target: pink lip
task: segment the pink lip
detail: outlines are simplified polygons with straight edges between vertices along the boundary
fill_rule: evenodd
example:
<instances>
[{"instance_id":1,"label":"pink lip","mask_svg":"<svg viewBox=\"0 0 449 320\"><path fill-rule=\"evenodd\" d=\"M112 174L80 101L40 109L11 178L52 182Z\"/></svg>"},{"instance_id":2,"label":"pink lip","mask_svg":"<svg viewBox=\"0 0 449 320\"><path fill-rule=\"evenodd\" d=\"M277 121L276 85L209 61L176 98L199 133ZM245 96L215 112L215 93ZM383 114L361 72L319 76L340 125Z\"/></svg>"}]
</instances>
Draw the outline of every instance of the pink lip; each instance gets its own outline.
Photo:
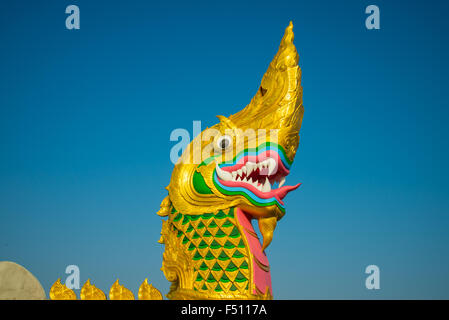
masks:
<instances>
[{"instance_id":1,"label":"pink lip","mask_svg":"<svg viewBox=\"0 0 449 320\"><path fill-rule=\"evenodd\" d=\"M249 184L244 182L224 181L217 177L223 185L230 187L240 187L245 188L249 190L257 196L257 197L265 199L272 198L274 197L280 204L284 205L283 198L290 192L298 188L301 184L301 183L291 186L282 186L281 188L273 189L268 192L262 192L253 186Z\"/></svg>"}]
</instances>

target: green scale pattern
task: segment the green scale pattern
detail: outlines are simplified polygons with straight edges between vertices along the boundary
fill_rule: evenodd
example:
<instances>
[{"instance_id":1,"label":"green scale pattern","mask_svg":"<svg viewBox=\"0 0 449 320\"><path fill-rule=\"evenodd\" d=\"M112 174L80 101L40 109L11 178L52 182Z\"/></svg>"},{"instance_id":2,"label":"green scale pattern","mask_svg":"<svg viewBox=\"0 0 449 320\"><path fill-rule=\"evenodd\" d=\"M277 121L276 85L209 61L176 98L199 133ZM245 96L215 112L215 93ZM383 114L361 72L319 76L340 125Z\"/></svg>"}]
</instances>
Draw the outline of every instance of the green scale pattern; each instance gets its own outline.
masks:
<instances>
[{"instance_id":1,"label":"green scale pattern","mask_svg":"<svg viewBox=\"0 0 449 320\"><path fill-rule=\"evenodd\" d=\"M239 292L243 294L247 293L249 285L250 270L249 265L249 251L244 242L234 214L234 208L227 209L227 212L221 210L216 213L207 213L196 215L192 215L182 214L172 207L169 217L170 228L181 241L184 249L189 255L193 261L194 269L194 282L193 286L194 290L201 292L207 292L214 291L218 293L232 293Z\"/></svg>"}]
</instances>

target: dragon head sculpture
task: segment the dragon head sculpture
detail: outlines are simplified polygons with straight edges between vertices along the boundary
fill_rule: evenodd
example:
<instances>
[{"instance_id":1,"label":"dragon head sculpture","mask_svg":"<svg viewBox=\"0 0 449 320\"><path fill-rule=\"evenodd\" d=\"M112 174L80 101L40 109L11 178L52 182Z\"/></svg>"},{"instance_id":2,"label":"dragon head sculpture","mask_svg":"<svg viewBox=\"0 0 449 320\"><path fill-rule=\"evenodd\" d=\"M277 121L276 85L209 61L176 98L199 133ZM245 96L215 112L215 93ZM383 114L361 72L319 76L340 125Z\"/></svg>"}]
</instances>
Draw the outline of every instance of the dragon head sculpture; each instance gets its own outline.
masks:
<instances>
[{"instance_id":1,"label":"dragon head sculpture","mask_svg":"<svg viewBox=\"0 0 449 320\"><path fill-rule=\"evenodd\" d=\"M298 65L299 56L293 43L293 26L291 22L286 30L277 53L270 64L254 97L244 109L228 117L218 116L220 122L198 135L184 151L174 168L168 190L169 195L163 200L158 215L169 218L163 221L160 243L165 244L162 270L172 285L167 297L174 299L262 299L272 298L271 278L269 264L264 250L270 244L277 222L285 215L284 196L301 185L284 185L298 147L300 129L304 110L302 103L301 71ZM252 220L257 220L262 238L261 242L252 225Z\"/></svg>"}]
</instances>

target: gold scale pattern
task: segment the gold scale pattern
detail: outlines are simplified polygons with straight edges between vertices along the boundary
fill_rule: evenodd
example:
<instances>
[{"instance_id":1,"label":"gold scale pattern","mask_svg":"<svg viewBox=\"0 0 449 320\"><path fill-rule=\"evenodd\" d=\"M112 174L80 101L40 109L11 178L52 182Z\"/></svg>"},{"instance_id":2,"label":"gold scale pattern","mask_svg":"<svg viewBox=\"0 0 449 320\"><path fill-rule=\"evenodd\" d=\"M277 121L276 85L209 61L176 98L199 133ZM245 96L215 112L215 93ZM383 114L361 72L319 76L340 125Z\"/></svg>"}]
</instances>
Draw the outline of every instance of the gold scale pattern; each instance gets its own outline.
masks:
<instances>
[{"instance_id":1,"label":"gold scale pattern","mask_svg":"<svg viewBox=\"0 0 449 320\"><path fill-rule=\"evenodd\" d=\"M216 213L207 213L196 215L184 215L172 207L168 219L170 231L180 240L184 251L189 255L193 262L193 290L202 293L214 292L218 294L238 294L247 295L249 290L250 274L250 266L249 251L244 241L234 214L234 208L220 210Z\"/></svg>"}]
</instances>

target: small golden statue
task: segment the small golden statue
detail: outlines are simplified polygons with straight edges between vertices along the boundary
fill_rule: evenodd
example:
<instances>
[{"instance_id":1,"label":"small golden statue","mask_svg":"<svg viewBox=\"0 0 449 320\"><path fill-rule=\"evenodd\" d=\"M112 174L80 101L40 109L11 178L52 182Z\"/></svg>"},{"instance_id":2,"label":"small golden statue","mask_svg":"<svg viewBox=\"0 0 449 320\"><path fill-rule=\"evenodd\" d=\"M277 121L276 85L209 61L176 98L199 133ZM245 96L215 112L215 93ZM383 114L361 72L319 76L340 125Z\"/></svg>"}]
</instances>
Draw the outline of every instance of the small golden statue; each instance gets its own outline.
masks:
<instances>
[{"instance_id":1,"label":"small golden statue","mask_svg":"<svg viewBox=\"0 0 449 320\"><path fill-rule=\"evenodd\" d=\"M50 290L50 300L77 300L75 292L60 282L59 278L53 285ZM96 287L95 285L91 284L90 279L88 279L81 289L80 296L81 300L106 300L106 296L104 292ZM135 300L133 293L125 287L119 284L119 279L117 279L115 283L111 286L109 293L109 300ZM162 300L162 294L146 280L141 285L138 292L138 300Z\"/></svg>"},{"instance_id":2,"label":"small golden statue","mask_svg":"<svg viewBox=\"0 0 449 320\"><path fill-rule=\"evenodd\" d=\"M90 283L90 279L88 279L81 289L80 296L82 301L83 300L106 300L106 296L104 292L96 287Z\"/></svg>"},{"instance_id":3,"label":"small golden statue","mask_svg":"<svg viewBox=\"0 0 449 320\"><path fill-rule=\"evenodd\" d=\"M75 295L74 291L66 287L66 285L62 284L61 285L60 278L58 278L58 279L51 287L49 295L51 300L77 300L76 293Z\"/></svg>"},{"instance_id":4,"label":"small golden statue","mask_svg":"<svg viewBox=\"0 0 449 320\"><path fill-rule=\"evenodd\" d=\"M162 293L161 295L160 291L155 288L152 284L148 284L148 280L146 278L143 283L141 285L138 292L138 299L141 300L163 300Z\"/></svg>"}]
</instances>

